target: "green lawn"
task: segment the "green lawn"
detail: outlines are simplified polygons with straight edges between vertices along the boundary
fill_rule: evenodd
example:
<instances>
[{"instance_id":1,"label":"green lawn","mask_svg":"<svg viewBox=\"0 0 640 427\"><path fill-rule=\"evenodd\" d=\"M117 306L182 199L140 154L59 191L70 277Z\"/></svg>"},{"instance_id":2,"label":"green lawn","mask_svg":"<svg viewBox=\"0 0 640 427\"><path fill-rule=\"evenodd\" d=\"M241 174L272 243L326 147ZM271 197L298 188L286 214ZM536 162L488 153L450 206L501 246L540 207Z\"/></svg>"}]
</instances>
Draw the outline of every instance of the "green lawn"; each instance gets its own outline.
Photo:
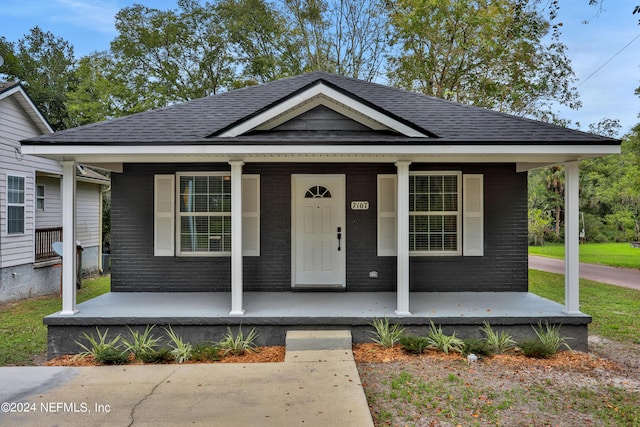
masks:
<instances>
[{"instance_id":1,"label":"green lawn","mask_svg":"<svg viewBox=\"0 0 640 427\"><path fill-rule=\"evenodd\" d=\"M580 245L580 262L605 265L620 267L640 269L640 248L634 248L628 243L590 243ZM529 254L549 257L553 258L564 259L564 244L547 244L543 246L529 246Z\"/></svg>"},{"instance_id":2,"label":"green lawn","mask_svg":"<svg viewBox=\"0 0 640 427\"><path fill-rule=\"evenodd\" d=\"M592 316L593 321L590 327L590 333L618 341L640 343L640 338L637 321L640 317L640 291L611 285L603 284L581 279L580 284L580 311ZM529 288L530 292L555 301L564 304L564 276L535 270L529 270Z\"/></svg>"},{"instance_id":3,"label":"green lawn","mask_svg":"<svg viewBox=\"0 0 640 427\"><path fill-rule=\"evenodd\" d=\"M7 366L16 365L21 366L33 364L32 355L46 355L46 327L43 323L43 317L61 310L61 301L58 295L44 297L40 297L14 303L5 304L0 309L0 366ZM110 287L110 279L107 275L96 279L84 280L82 289L77 292L77 302L79 303L95 297L109 291Z\"/></svg>"}]
</instances>

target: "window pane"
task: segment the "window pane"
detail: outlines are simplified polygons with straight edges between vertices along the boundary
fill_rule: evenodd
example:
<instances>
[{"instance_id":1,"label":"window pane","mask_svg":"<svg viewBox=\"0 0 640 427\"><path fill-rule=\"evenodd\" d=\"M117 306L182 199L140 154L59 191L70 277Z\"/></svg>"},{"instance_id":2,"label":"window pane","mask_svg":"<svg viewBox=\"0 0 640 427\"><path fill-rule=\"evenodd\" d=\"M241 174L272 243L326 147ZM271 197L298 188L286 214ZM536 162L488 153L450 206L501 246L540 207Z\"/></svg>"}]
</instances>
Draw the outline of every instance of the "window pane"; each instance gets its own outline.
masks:
<instances>
[{"instance_id":1,"label":"window pane","mask_svg":"<svg viewBox=\"0 0 640 427\"><path fill-rule=\"evenodd\" d=\"M9 234L16 233L24 233L24 207L20 206L9 206L8 209L7 216L8 232Z\"/></svg>"},{"instance_id":2,"label":"window pane","mask_svg":"<svg viewBox=\"0 0 640 427\"><path fill-rule=\"evenodd\" d=\"M457 211L457 201L458 199L457 194L444 194L443 197L443 210L446 211Z\"/></svg>"},{"instance_id":3,"label":"window pane","mask_svg":"<svg viewBox=\"0 0 640 427\"><path fill-rule=\"evenodd\" d=\"M438 252L457 251L458 221L459 210L458 201L458 175L412 175L409 180L410 184L409 204L410 208L410 251L433 251ZM450 211L454 214L444 214Z\"/></svg>"},{"instance_id":4,"label":"window pane","mask_svg":"<svg viewBox=\"0 0 640 427\"><path fill-rule=\"evenodd\" d=\"M443 217L444 223L444 231L448 233L455 233L457 229L457 217L453 215L448 215Z\"/></svg>"},{"instance_id":5,"label":"window pane","mask_svg":"<svg viewBox=\"0 0 640 427\"><path fill-rule=\"evenodd\" d=\"M457 238L456 234L445 234L444 237L444 245L443 249L445 250L456 251L457 249Z\"/></svg>"},{"instance_id":6,"label":"window pane","mask_svg":"<svg viewBox=\"0 0 640 427\"><path fill-rule=\"evenodd\" d=\"M449 193L457 193L457 178L459 178L455 175L448 175L443 177L443 191Z\"/></svg>"},{"instance_id":7,"label":"window pane","mask_svg":"<svg viewBox=\"0 0 640 427\"><path fill-rule=\"evenodd\" d=\"M441 233L443 230L443 216L438 215L436 216L430 216L429 225L429 231L432 233Z\"/></svg>"},{"instance_id":8,"label":"window pane","mask_svg":"<svg viewBox=\"0 0 640 427\"><path fill-rule=\"evenodd\" d=\"M192 212L194 208L193 197L193 184L192 177L180 177L180 212Z\"/></svg>"},{"instance_id":9,"label":"window pane","mask_svg":"<svg viewBox=\"0 0 640 427\"><path fill-rule=\"evenodd\" d=\"M443 190L443 177L441 176L430 176L429 183L429 192L432 193L441 193Z\"/></svg>"},{"instance_id":10,"label":"window pane","mask_svg":"<svg viewBox=\"0 0 640 427\"><path fill-rule=\"evenodd\" d=\"M8 190L7 199L8 203L15 204L24 204L24 184L25 179L22 177L8 176Z\"/></svg>"}]
</instances>

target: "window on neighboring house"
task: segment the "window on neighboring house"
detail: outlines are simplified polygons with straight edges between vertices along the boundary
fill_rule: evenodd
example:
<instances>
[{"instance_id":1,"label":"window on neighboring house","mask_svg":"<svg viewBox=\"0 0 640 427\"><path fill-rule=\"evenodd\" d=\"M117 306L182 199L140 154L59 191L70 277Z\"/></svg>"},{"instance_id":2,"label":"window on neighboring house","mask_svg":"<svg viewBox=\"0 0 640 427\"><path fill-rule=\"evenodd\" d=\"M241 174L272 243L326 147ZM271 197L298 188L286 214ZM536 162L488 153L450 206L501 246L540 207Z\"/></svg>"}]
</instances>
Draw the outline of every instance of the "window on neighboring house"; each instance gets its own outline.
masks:
<instances>
[{"instance_id":1,"label":"window on neighboring house","mask_svg":"<svg viewBox=\"0 0 640 427\"><path fill-rule=\"evenodd\" d=\"M440 173L414 172L409 177L409 249L411 254L425 254L456 255L461 254L461 234L460 230L461 218L461 174L456 172L450 173Z\"/></svg>"},{"instance_id":2,"label":"window on neighboring house","mask_svg":"<svg viewBox=\"0 0 640 427\"><path fill-rule=\"evenodd\" d=\"M193 173L188 175L178 175L179 194L178 231L179 253L183 255L188 254L228 254L231 250L231 177L227 174L197 174Z\"/></svg>"},{"instance_id":3,"label":"window on neighboring house","mask_svg":"<svg viewBox=\"0 0 640 427\"><path fill-rule=\"evenodd\" d=\"M8 234L21 234L25 232L25 177L11 176L7 176L7 230Z\"/></svg>"},{"instance_id":4,"label":"window on neighboring house","mask_svg":"<svg viewBox=\"0 0 640 427\"><path fill-rule=\"evenodd\" d=\"M45 186L43 185L37 185L36 204L36 209L39 210L44 211L45 207Z\"/></svg>"}]
</instances>

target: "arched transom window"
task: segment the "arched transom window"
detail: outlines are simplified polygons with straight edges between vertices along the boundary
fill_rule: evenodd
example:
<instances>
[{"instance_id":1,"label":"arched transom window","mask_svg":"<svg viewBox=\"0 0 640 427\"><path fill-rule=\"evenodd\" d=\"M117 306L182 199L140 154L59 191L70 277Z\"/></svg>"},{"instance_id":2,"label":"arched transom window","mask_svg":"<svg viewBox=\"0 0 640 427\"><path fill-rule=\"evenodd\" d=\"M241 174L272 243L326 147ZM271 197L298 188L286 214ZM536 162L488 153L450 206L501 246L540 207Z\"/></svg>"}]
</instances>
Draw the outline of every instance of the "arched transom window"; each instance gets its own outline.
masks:
<instances>
[{"instance_id":1,"label":"arched transom window","mask_svg":"<svg viewBox=\"0 0 640 427\"><path fill-rule=\"evenodd\" d=\"M305 198L331 198L332 196L330 190L323 186L319 185L314 185L307 190L305 194Z\"/></svg>"}]
</instances>

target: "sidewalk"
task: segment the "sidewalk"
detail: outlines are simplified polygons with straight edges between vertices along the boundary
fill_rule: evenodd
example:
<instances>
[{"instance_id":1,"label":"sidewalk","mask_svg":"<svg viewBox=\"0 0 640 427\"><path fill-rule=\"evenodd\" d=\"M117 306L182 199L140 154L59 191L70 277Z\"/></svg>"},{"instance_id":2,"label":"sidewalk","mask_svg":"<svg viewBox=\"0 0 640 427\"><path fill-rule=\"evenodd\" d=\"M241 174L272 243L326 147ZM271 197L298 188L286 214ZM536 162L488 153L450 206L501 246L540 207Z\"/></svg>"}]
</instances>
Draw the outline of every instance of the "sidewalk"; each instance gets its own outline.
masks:
<instances>
[{"instance_id":1,"label":"sidewalk","mask_svg":"<svg viewBox=\"0 0 640 427\"><path fill-rule=\"evenodd\" d=\"M592 264L580 263L579 268L579 277L597 282L610 284L640 290L640 270L634 269L628 269ZM537 270L560 274L565 274L565 265L564 260L537 256L529 255L529 268Z\"/></svg>"},{"instance_id":2,"label":"sidewalk","mask_svg":"<svg viewBox=\"0 0 640 427\"><path fill-rule=\"evenodd\" d=\"M131 365L75 368L69 367L0 367L0 402L3 406L0 415L0 425L41 426L256 426L359 426L374 426L351 350L289 351L285 363L153 365ZM6 408L16 410L7 413Z\"/></svg>"}]
</instances>

